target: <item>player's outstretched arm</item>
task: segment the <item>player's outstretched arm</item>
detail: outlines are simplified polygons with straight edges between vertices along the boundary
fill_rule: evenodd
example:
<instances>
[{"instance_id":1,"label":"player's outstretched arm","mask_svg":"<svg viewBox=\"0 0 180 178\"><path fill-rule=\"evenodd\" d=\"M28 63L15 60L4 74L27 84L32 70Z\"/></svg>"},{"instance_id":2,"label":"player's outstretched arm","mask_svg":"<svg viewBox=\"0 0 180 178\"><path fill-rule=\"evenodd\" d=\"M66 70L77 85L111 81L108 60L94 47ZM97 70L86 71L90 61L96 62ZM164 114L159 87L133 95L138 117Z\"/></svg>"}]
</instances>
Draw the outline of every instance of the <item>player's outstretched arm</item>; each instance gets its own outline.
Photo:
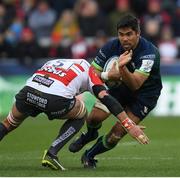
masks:
<instances>
[{"instance_id":1,"label":"player's outstretched arm","mask_svg":"<svg viewBox=\"0 0 180 178\"><path fill-rule=\"evenodd\" d=\"M96 86L93 86L93 90L95 95L109 110L112 114L118 118L118 120L129 134L140 143L143 144L147 144L149 143L149 139L148 138L140 127L141 126L136 125L128 116L121 105L115 98L108 94L107 90L103 87L105 86L98 85L94 85Z\"/></svg>"},{"instance_id":2,"label":"player's outstretched arm","mask_svg":"<svg viewBox=\"0 0 180 178\"><path fill-rule=\"evenodd\" d=\"M135 139L141 144L147 144L149 143L149 139L148 138L145 134L142 129L146 128L143 126L136 125L131 119L127 118L125 119L121 122L122 125L129 134L130 135ZM121 114L123 114L122 112Z\"/></svg>"}]
</instances>

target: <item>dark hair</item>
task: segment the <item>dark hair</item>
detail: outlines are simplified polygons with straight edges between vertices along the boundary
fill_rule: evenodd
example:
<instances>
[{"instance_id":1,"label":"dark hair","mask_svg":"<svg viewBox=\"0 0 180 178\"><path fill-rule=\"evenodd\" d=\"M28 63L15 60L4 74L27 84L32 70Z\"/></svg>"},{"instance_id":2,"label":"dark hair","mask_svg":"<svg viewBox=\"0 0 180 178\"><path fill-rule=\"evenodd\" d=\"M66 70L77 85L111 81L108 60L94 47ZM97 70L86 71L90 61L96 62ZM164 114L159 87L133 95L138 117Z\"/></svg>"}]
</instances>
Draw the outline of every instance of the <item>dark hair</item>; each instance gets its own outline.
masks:
<instances>
[{"instance_id":1,"label":"dark hair","mask_svg":"<svg viewBox=\"0 0 180 178\"><path fill-rule=\"evenodd\" d=\"M118 22L117 25L117 30L121 29L119 28L124 28L128 27L137 32L141 31L140 30L140 26L139 21L134 15L127 13L129 14L126 14L122 16L121 17Z\"/></svg>"}]
</instances>

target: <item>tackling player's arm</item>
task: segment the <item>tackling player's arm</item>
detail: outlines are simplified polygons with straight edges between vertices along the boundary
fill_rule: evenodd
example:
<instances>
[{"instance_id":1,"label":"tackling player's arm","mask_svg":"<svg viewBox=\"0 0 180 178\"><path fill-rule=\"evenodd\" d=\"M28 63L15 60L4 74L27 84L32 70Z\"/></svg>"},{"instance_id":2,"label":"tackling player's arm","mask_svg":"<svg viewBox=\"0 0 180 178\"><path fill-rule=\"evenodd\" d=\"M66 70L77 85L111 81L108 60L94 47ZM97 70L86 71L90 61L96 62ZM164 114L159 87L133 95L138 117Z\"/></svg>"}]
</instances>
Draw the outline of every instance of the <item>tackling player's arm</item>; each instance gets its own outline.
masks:
<instances>
[{"instance_id":1,"label":"tackling player's arm","mask_svg":"<svg viewBox=\"0 0 180 178\"><path fill-rule=\"evenodd\" d=\"M114 80L120 80L121 76L121 75L119 71L119 68L118 70L116 65L118 65L115 61L110 71L106 72L103 72L101 66L100 68L97 64L96 65L94 61L92 64L92 66L97 74L103 81Z\"/></svg>"},{"instance_id":2,"label":"tackling player's arm","mask_svg":"<svg viewBox=\"0 0 180 178\"><path fill-rule=\"evenodd\" d=\"M118 120L124 128L129 134L130 135L140 143L143 144L147 144L149 143L149 139L148 138L145 134L141 128L141 126L136 125L128 116L119 102L107 92L106 88L102 85L94 85L93 87L93 91L95 95L110 111L113 115L117 117Z\"/></svg>"},{"instance_id":3,"label":"tackling player's arm","mask_svg":"<svg viewBox=\"0 0 180 178\"><path fill-rule=\"evenodd\" d=\"M129 134L139 142L139 143L144 144L148 144L149 141L148 138L141 129L141 128L134 123L128 116L119 102L113 97L109 94L99 77L97 75L92 67L90 67L89 73L90 81L94 95L107 107L112 114L118 118L118 120Z\"/></svg>"},{"instance_id":4,"label":"tackling player's arm","mask_svg":"<svg viewBox=\"0 0 180 178\"><path fill-rule=\"evenodd\" d=\"M98 77L102 78L101 77L102 70L98 69L97 67L92 64L91 67L92 67L94 71L98 76Z\"/></svg>"}]
</instances>

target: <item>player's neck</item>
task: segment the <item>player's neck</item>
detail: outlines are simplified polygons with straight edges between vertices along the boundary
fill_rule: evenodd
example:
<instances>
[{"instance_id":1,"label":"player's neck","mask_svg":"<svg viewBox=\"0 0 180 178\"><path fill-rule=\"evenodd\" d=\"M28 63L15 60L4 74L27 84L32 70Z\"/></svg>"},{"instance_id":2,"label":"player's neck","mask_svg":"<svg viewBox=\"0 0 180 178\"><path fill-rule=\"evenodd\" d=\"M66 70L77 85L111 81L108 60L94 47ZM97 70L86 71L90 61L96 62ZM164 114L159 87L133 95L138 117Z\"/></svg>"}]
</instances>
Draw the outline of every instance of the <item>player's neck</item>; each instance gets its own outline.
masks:
<instances>
[{"instance_id":1,"label":"player's neck","mask_svg":"<svg viewBox=\"0 0 180 178\"><path fill-rule=\"evenodd\" d=\"M137 45L138 46L140 39L141 38L138 38L133 48L133 50L136 49Z\"/></svg>"}]
</instances>

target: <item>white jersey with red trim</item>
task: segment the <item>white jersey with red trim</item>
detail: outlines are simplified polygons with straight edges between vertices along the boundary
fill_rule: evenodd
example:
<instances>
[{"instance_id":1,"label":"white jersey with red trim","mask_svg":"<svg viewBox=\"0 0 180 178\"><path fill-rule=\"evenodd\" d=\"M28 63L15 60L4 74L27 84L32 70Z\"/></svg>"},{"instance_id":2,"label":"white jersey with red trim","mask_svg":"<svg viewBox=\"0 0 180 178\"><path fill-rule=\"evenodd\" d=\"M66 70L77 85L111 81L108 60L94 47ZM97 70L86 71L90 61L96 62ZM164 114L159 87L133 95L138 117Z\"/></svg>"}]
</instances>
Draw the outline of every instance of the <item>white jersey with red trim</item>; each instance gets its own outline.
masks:
<instances>
[{"instance_id":1,"label":"white jersey with red trim","mask_svg":"<svg viewBox=\"0 0 180 178\"><path fill-rule=\"evenodd\" d=\"M32 75L32 77L27 80L26 85L36 89L45 93L61 96L68 98L72 98L76 95L84 91L88 91L92 92L92 86L96 84L102 84L101 80L100 80L90 67L90 65L86 60L82 59L54 59L56 60L51 60L46 63Z\"/></svg>"}]
</instances>

